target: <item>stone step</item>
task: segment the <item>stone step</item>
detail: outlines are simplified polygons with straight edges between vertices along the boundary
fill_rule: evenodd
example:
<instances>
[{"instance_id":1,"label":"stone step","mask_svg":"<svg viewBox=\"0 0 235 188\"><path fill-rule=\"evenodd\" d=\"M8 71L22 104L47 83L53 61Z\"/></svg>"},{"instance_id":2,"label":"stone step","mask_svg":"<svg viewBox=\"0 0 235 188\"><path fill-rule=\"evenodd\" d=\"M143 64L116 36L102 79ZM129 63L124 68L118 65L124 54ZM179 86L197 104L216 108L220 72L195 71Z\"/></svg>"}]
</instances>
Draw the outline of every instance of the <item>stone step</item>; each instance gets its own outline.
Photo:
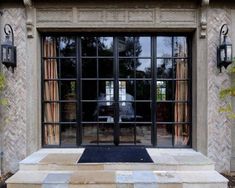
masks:
<instances>
[{"instance_id":1,"label":"stone step","mask_svg":"<svg viewBox=\"0 0 235 188\"><path fill-rule=\"evenodd\" d=\"M45 148L34 153L28 157L24 160L20 162L20 170L55 170L78 171L85 170L83 171L92 170L90 171L99 170L130 170L141 170L164 171L193 171L214 170L214 163L203 155L202 154L191 149L176 149L172 150L164 149L147 149L148 152L154 163L77 163L82 154L85 149L53 149L49 150Z\"/></svg>"},{"instance_id":2,"label":"stone step","mask_svg":"<svg viewBox=\"0 0 235 188\"><path fill-rule=\"evenodd\" d=\"M23 171L21 170L9 179L7 181L7 187L10 188L67 188L227 188L227 180L216 171L78 171Z\"/></svg>"}]
</instances>

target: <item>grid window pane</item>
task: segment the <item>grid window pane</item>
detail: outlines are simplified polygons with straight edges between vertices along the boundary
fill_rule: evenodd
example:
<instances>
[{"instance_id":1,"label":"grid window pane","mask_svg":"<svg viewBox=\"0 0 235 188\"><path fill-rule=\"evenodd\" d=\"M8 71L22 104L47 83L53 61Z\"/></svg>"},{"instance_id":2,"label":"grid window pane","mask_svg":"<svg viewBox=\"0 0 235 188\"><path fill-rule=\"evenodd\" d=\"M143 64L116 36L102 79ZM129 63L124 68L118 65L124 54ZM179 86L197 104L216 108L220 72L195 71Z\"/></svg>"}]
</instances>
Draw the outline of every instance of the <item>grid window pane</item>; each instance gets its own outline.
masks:
<instances>
[{"instance_id":1,"label":"grid window pane","mask_svg":"<svg viewBox=\"0 0 235 188\"><path fill-rule=\"evenodd\" d=\"M172 126L174 125L170 124L157 124L157 146L160 147L173 147L173 142L172 144L173 136L173 131Z\"/></svg>"},{"instance_id":2,"label":"grid window pane","mask_svg":"<svg viewBox=\"0 0 235 188\"><path fill-rule=\"evenodd\" d=\"M96 37L81 37L82 52L82 56L96 56L97 54L97 42Z\"/></svg>"},{"instance_id":3,"label":"grid window pane","mask_svg":"<svg viewBox=\"0 0 235 188\"><path fill-rule=\"evenodd\" d=\"M160 36L162 37L157 37L157 57L172 57L172 37L164 36Z\"/></svg>"},{"instance_id":4,"label":"grid window pane","mask_svg":"<svg viewBox=\"0 0 235 188\"><path fill-rule=\"evenodd\" d=\"M64 124L62 125L61 126L61 144L64 146L76 146L76 135L77 129L76 125L72 124Z\"/></svg>"},{"instance_id":5,"label":"grid window pane","mask_svg":"<svg viewBox=\"0 0 235 188\"><path fill-rule=\"evenodd\" d=\"M98 44L98 55L101 56L113 56L113 37L99 37L97 38Z\"/></svg>"},{"instance_id":6,"label":"grid window pane","mask_svg":"<svg viewBox=\"0 0 235 188\"><path fill-rule=\"evenodd\" d=\"M151 78L151 60L149 59L138 59L137 58L135 67L136 69L136 78Z\"/></svg>"},{"instance_id":7,"label":"grid window pane","mask_svg":"<svg viewBox=\"0 0 235 188\"><path fill-rule=\"evenodd\" d=\"M68 56L72 56L75 57L76 55L76 42L75 37L60 37L59 43L60 55L60 56L64 57L63 56L65 57Z\"/></svg>"},{"instance_id":8,"label":"grid window pane","mask_svg":"<svg viewBox=\"0 0 235 188\"><path fill-rule=\"evenodd\" d=\"M151 37L137 37L136 40L137 40L136 45L137 43L136 47L137 51L136 49L137 53L136 56L141 57L151 57Z\"/></svg>"},{"instance_id":9,"label":"grid window pane","mask_svg":"<svg viewBox=\"0 0 235 188\"><path fill-rule=\"evenodd\" d=\"M60 62L60 70L61 68L60 78L76 78L77 76L76 63L77 65L76 59L61 59Z\"/></svg>"},{"instance_id":10,"label":"grid window pane","mask_svg":"<svg viewBox=\"0 0 235 188\"><path fill-rule=\"evenodd\" d=\"M63 100L77 100L77 89L76 82L75 80L71 81L70 80L66 81L68 80L64 81L65 80L61 81L60 82L60 88L61 90L60 95L60 99Z\"/></svg>"},{"instance_id":11,"label":"grid window pane","mask_svg":"<svg viewBox=\"0 0 235 188\"><path fill-rule=\"evenodd\" d=\"M156 73L157 78L173 78L173 71L172 60L170 59L157 59L157 75Z\"/></svg>"},{"instance_id":12,"label":"grid window pane","mask_svg":"<svg viewBox=\"0 0 235 188\"><path fill-rule=\"evenodd\" d=\"M97 78L98 74L97 76L97 60L95 59L87 59L83 58L82 61L82 77L85 78Z\"/></svg>"},{"instance_id":13,"label":"grid window pane","mask_svg":"<svg viewBox=\"0 0 235 188\"><path fill-rule=\"evenodd\" d=\"M187 57L188 52L187 39L186 37L182 37L178 36L180 37L174 37L174 57Z\"/></svg>"}]
</instances>

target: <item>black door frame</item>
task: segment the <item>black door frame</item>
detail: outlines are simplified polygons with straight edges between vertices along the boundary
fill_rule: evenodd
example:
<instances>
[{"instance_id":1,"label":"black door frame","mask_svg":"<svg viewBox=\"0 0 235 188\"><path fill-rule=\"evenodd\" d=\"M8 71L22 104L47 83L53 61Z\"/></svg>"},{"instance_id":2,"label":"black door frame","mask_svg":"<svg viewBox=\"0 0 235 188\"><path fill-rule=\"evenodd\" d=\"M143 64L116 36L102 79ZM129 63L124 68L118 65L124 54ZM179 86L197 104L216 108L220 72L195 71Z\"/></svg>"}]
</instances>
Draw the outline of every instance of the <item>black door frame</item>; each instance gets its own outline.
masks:
<instances>
[{"instance_id":1,"label":"black door frame","mask_svg":"<svg viewBox=\"0 0 235 188\"><path fill-rule=\"evenodd\" d=\"M147 36L151 37L151 62L152 76L151 89L152 109L151 113L152 119L151 141L152 147L157 147L157 138L156 133L157 129L156 114L155 102L156 96L156 50L157 45L156 38L159 36L168 36L172 37L179 36L183 36L187 37L188 45L188 61L189 69L188 73L190 98L188 102L191 106L190 114L191 118L190 122L187 123L191 125L190 128L190 145L185 148L192 148L192 37L191 33L129 33L123 33L119 34L115 33L109 33L106 35L106 33L92 33L92 35L97 37L102 36L112 36L115 42L114 48L114 52L116 52L118 48L118 44L117 39L118 36ZM81 49L81 37L85 33L66 33L66 35L62 35L61 33L43 33L42 36L41 44L43 44L43 37L46 36L75 36L76 40L76 46L77 50L76 54L77 68L77 85L80 87L77 87L77 109L76 107L77 115L77 120L76 147L83 147L82 140L82 128L81 124L82 114L81 109L82 105L81 98L81 90L82 85L81 83L82 71L81 58L82 60ZM117 86L119 85L119 78L118 53L113 53L115 54L114 59L114 97L115 107L114 130L114 144L117 145L119 144L120 127L118 115L119 111L119 105L118 101L119 99L118 94L119 90ZM57 147L65 147L61 145L61 137L60 140L60 144L55 146L56 145L44 145L44 125L48 124L44 122L43 115L42 116L42 146L46 148ZM41 82L42 110L42 115L44 112L43 107L44 99L43 101L44 83L44 70L42 65L41 67L42 76L41 78ZM43 45L41 45L41 56L42 58L41 63L44 64L43 49ZM166 148L172 148L171 146ZM175 147L178 148L183 148L181 147ZM60 59L61 58L55 58ZM61 129L60 132L61 135Z\"/></svg>"}]
</instances>

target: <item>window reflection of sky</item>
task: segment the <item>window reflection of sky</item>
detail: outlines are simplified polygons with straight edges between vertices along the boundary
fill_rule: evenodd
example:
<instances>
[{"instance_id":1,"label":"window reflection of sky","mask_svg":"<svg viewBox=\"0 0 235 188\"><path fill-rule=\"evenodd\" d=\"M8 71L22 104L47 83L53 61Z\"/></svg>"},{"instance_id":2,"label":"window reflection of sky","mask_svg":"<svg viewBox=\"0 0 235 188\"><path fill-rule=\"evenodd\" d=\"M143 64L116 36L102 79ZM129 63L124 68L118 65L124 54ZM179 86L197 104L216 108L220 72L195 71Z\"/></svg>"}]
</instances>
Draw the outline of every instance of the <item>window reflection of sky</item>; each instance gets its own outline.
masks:
<instances>
[{"instance_id":1,"label":"window reflection of sky","mask_svg":"<svg viewBox=\"0 0 235 188\"><path fill-rule=\"evenodd\" d=\"M150 37L139 37L139 41L141 48L141 52L139 56L140 57L149 57L151 56L150 52L151 53L150 47L151 47L150 41Z\"/></svg>"},{"instance_id":2,"label":"window reflection of sky","mask_svg":"<svg viewBox=\"0 0 235 188\"><path fill-rule=\"evenodd\" d=\"M136 69L137 71L141 71L146 72L150 69L151 65L151 60L149 59L138 59L138 61L140 64Z\"/></svg>"},{"instance_id":3,"label":"window reflection of sky","mask_svg":"<svg viewBox=\"0 0 235 188\"><path fill-rule=\"evenodd\" d=\"M157 37L157 57L171 57L172 55L172 37Z\"/></svg>"}]
</instances>

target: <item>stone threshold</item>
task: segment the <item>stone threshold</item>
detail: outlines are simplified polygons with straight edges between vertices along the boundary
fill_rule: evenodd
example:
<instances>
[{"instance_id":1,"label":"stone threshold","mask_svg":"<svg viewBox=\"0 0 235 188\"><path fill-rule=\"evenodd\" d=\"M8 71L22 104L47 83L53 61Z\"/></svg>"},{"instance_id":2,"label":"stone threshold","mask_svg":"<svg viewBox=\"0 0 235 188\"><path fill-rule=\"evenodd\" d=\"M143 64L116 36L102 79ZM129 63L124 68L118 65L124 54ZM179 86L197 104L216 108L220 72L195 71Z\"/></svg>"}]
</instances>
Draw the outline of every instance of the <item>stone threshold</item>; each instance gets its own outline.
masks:
<instances>
[{"instance_id":1,"label":"stone threshold","mask_svg":"<svg viewBox=\"0 0 235 188\"><path fill-rule=\"evenodd\" d=\"M42 149L34 153L22 161L20 163L20 170L73 170L71 171L78 170L191 170L214 170L214 163L199 152L197 152L191 149L154 149L152 148L147 150L154 163L77 163L85 149L78 148L80 149Z\"/></svg>"}]
</instances>

